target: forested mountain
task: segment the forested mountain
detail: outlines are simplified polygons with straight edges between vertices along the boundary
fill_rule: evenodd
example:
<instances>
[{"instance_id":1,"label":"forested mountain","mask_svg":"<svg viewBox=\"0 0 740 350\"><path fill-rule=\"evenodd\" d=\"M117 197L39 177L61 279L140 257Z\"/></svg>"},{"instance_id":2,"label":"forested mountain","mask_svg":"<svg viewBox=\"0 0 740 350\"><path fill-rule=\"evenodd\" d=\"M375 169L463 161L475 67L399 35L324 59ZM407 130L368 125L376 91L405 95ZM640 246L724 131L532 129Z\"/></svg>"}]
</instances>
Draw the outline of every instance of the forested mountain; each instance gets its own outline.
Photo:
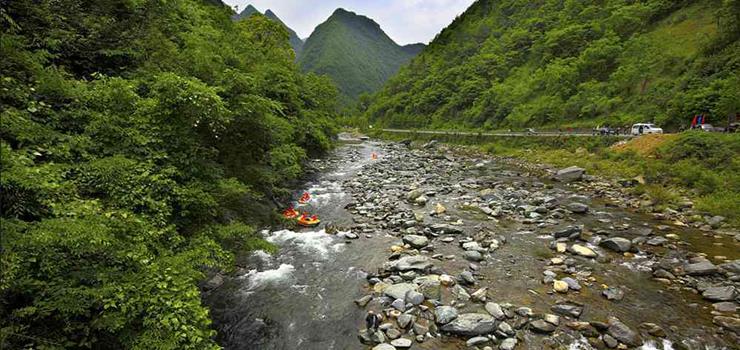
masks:
<instances>
[{"instance_id":1,"label":"forested mountain","mask_svg":"<svg viewBox=\"0 0 740 350\"><path fill-rule=\"evenodd\" d=\"M296 32L284 23L272 10L269 9L263 14L268 18L277 22L283 25L289 34L289 41L291 46L295 52L297 57L301 52L302 48L304 44L304 40L300 39ZM234 20L239 20L247 18L255 14L259 14L260 13L255 7L250 4L242 11L238 14L233 16Z\"/></svg>"},{"instance_id":2,"label":"forested mountain","mask_svg":"<svg viewBox=\"0 0 740 350\"><path fill-rule=\"evenodd\" d=\"M556 126L590 126L598 124L623 125L640 121L654 121L669 128L688 123L695 113L708 113L715 120L727 120L726 115L739 111L740 91L740 0L677 1L655 0L627 1L621 0L577 1L479 0L436 37L426 50L390 80L365 112L370 122L396 126L449 128L459 127Z\"/></svg>"},{"instance_id":3,"label":"forested mountain","mask_svg":"<svg viewBox=\"0 0 740 350\"><path fill-rule=\"evenodd\" d=\"M325 22L318 26L307 40L298 61L300 66L304 71L327 75L335 81L346 105L356 100L361 94L375 92L382 86L389 77L396 73L401 66L406 63L423 48L423 43L401 47L385 34L378 24L370 18L338 8Z\"/></svg>"},{"instance_id":4,"label":"forested mountain","mask_svg":"<svg viewBox=\"0 0 740 350\"><path fill-rule=\"evenodd\" d=\"M299 73L283 26L258 15L234 23L231 10L214 0L88 0L5 1L0 9L0 76L0 221L0 349L216 349L208 309L202 305L198 284L207 268L232 269L233 252L252 249L270 249L249 226L265 224L255 218L271 208L254 209L280 196L287 184L301 174L303 160L311 153L318 154L330 148L337 91L327 78Z\"/></svg>"}]
</instances>

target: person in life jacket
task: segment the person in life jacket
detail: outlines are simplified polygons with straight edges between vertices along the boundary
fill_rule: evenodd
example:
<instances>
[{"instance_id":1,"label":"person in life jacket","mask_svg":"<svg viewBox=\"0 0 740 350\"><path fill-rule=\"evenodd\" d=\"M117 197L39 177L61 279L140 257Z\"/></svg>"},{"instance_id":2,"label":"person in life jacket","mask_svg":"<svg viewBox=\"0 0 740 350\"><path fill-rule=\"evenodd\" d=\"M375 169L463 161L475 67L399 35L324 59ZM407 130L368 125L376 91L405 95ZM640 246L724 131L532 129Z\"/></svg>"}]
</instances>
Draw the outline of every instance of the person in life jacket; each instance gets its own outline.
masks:
<instances>
[{"instance_id":1,"label":"person in life jacket","mask_svg":"<svg viewBox=\"0 0 740 350\"><path fill-rule=\"evenodd\" d=\"M293 219L299 216L299 213L294 209L292 205L291 205L283 212L283 216L287 219Z\"/></svg>"},{"instance_id":2,"label":"person in life jacket","mask_svg":"<svg viewBox=\"0 0 740 350\"><path fill-rule=\"evenodd\" d=\"M365 317L367 329L368 331L372 330L373 332L377 332L381 321L381 316L374 313L374 311L370 310L367 314L366 319Z\"/></svg>"},{"instance_id":3,"label":"person in life jacket","mask_svg":"<svg viewBox=\"0 0 740 350\"><path fill-rule=\"evenodd\" d=\"M304 192L300 199L299 198L299 203L304 204L311 200L309 199L311 198L309 193L308 192Z\"/></svg>"}]
</instances>

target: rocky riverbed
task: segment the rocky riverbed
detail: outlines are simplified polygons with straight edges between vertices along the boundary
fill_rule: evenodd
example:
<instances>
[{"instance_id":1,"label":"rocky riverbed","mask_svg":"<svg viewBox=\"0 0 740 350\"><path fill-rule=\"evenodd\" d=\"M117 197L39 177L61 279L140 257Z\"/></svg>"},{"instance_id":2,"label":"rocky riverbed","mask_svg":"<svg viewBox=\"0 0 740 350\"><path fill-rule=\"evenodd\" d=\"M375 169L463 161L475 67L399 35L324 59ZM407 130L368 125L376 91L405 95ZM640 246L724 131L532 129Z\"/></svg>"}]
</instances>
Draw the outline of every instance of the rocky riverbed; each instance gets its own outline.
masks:
<instances>
[{"instance_id":1,"label":"rocky riverbed","mask_svg":"<svg viewBox=\"0 0 740 350\"><path fill-rule=\"evenodd\" d=\"M326 224L319 230L265 232L267 239L279 245L282 251L272 258L258 253L245 260L245 269L207 293L206 301L211 304L222 345L232 349L593 349L624 348L667 349L735 349L740 342L739 294L740 290L740 253L737 232L722 228L722 218L697 217L688 203L679 210L654 212L645 198L632 198L620 190L630 181L610 182L591 177L578 168L556 171L510 159L497 159L432 143L417 148L399 143L364 143L341 147L335 156L319 163L325 175L308 185L315 196L308 208L319 213ZM364 316L369 309L383 316L378 332L364 330Z\"/></svg>"}]
</instances>

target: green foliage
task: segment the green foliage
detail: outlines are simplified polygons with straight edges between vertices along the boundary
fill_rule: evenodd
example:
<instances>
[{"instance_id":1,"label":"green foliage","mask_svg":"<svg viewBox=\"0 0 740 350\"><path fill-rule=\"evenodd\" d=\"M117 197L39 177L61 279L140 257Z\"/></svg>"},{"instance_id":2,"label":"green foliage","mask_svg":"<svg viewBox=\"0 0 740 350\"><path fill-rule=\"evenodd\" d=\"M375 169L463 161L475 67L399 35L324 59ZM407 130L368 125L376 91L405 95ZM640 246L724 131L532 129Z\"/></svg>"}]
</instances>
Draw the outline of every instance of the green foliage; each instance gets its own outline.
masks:
<instances>
[{"instance_id":1,"label":"green foliage","mask_svg":"<svg viewBox=\"0 0 740 350\"><path fill-rule=\"evenodd\" d=\"M207 309L202 305L198 284L207 269L231 269L235 252L257 249L275 251L251 226L267 223L273 210L267 199L283 192L285 183L298 177L307 156L321 154L332 147L337 91L327 79L299 73L285 27L260 15L232 23L230 9L215 1L183 0L10 1L1 8L0 65L0 221L0 348L217 349Z\"/></svg>"},{"instance_id":2,"label":"green foliage","mask_svg":"<svg viewBox=\"0 0 740 350\"><path fill-rule=\"evenodd\" d=\"M376 92L403 65L418 53L420 44L400 46L385 34L376 22L370 19L339 8L327 21L318 26L306 42L298 58L298 62L302 70L328 76L335 82L340 91L342 104L348 106L357 101L361 94Z\"/></svg>"},{"instance_id":3,"label":"green foliage","mask_svg":"<svg viewBox=\"0 0 740 350\"><path fill-rule=\"evenodd\" d=\"M501 128L533 126L560 127L564 126L593 127L597 125L626 126L636 122L655 122L666 128L675 130L687 126L694 114L708 113L717 125L724 125L727 116L740 112L740 27L739 23L740 0L683 1L646 0L638 1L608 0L597 4L580 1L479 0L434 39L429 47L391 79L362 112L370 124L410 128Z\"/></svg>"}]
</instances>

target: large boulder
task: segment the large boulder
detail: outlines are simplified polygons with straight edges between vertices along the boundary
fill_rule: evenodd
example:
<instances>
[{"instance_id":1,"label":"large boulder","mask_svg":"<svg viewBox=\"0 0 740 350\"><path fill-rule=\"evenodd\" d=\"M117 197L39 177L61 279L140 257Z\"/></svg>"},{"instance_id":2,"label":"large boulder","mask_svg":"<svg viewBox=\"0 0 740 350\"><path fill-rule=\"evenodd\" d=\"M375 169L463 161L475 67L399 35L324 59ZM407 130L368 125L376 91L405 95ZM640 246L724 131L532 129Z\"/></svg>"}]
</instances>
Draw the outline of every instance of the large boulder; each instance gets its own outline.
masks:
<instances>
[{"instance_id":1,"label":"large boulder","mask_svg":"<svg viewBox=\"0 0 740 350\"><path fill-rule=\"evenodd\" d=\"M566 168L560 170L554 175L554 179L563 182L569 182L581 180L585 172L585 169L574 166Z\"/></svg>"},{"instance_id":2,"label":"large boulder","mask_svg":"<svg viewBox=\"0 0 740 350\"><path fill-rule=\"evenodd\" d=\"M630 250L632 245L631 241L625 238L619 237L612 237L614 238L609 238L602 241L600 245L608 249L618 252L626 252Z\"/></svg>"},{"instance_id":3,"label":"large boulder","mask_svg":"<svg viewBox=\"0 0 740 350\"><path fill-rule=\"evenodd\" d=\"M492 316L478 313L469 313L460 315L454 320L440 327L442 331L462 336L476 336L491 333L496 329L496 321Z\"/></svg>"},{"instance_id":4,"label":"large boulder","mask_svg":"<svg viewBox=\"0 0 740 350\"><path fill-rule=\"evenodd\" d=\"M413 270L418 271L422 271L432 267L433 264L430 258L420 255L416 255L414 256L406 256L394 261L388 262L385 267L390 270L395 271L404 272Z\"/></svg>"},{"instance_id":5,"label":"large boulder","mask_svg":"<svg viewBox=\"0 0 740 350\"><path fill-rule=\"evenodd\" d=\"M411 247L416 248L422 248L428 245L429 244L429 240L426 236L416 235L407 235L403 236L403 242L410 245Z\"/></svg>"},{"instance_id":6,"label":"large boulder","mask_svg":"<svg viewBox=\"0 0 740 350\"><path fill-rule=\"evenodd\" d=\"M713 264L709 261L703 261L695 263L684 266L684 270L687 275L698 276L711 275L718 272L718 268Z\"/></svg>"},{"instance_id":7,"label":"large boulder","mask_svg":"<svg viewBox=\"0 0 740 350\"><path fill-rule=\"evenodd\" d=\"M385 295L390 297L394 299L398 299L405 300L406 294L411 291L417 291L419 287L415 284L411 283L397 283L399 284L394 284L387 287L383 292Z\"/></svg>"}]
</instances>

